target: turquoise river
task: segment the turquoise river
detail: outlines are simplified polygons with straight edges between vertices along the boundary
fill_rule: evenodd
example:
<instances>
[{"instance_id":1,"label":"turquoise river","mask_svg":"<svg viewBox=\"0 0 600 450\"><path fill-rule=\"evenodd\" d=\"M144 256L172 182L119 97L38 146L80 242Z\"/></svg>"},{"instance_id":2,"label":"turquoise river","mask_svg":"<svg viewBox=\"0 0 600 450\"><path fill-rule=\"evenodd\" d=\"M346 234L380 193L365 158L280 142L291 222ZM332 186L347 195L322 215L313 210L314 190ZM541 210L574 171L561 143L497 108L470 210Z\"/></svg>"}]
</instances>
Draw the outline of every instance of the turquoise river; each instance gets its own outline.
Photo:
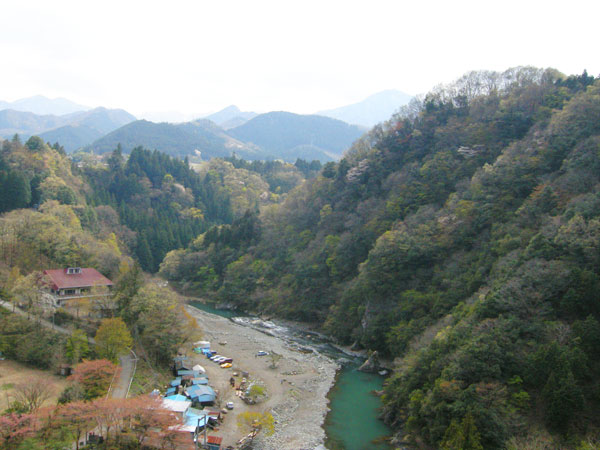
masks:
<instances>
[{"instance_id":1,"label":"turquoise river","mask_svg":"<svg viewBox=\"0 0 600 450\"><path fill-rule=\"evenodd\" d=\"M329 393L330 405L330 410L324 426L327 436L326 447L331 450L388 450L392 448L381 439L393 432L382 421L377 418L381 404L379 398L372 393L382 388L384 378L376 374L367 374L357 370L362 361L347 355L329 344L321 336L314 334L307 335L303 329L295 329L288 322L282 327L277 327L285 329L286 338L297 341L301 345L310 346L338 361L342 367L337 375L335 384ZM210 305L194 301L191 305L206 312L229 318L243 315L242 313L216 309Z\"/></svg>"}]
</instances>

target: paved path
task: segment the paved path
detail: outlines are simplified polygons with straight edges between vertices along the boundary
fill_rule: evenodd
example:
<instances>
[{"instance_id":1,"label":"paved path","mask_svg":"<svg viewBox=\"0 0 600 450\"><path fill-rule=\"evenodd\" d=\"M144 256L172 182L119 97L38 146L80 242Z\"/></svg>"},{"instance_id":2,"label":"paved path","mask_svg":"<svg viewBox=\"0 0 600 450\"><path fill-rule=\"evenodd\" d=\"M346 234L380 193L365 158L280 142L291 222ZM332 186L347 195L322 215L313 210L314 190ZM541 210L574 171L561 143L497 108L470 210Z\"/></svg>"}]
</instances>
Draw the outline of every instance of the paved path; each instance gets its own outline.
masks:
<instances>
[{"instance_id":1,"label":"paved path","mask_svg":"<svg viewBox=\"0 0 600 450\"><path fill-rule=\"evenodd\" d=\"M129 353L120 357L121 371L118 379L113 380L110 392L112 398L127 398L132 380L135 373L137 359L132 350ZM34 321L47 328L52 329L60 333L70 335L72 331L54 324L44 319L31 315L10 303L0 299L0 305L6 309L17 314ZM88 337L88 342L95 345L95 340Z\"/></svg>"},{"instance_id":2,"label":"paved path","mask_svg":"<svg viewBox=\"0 0 600 450\"><path fill-rule=\"evenodd\" d=\"M122 369L119 378L113 381L113 384L111 390L111 398L127 398L137 363L137 359L132 351L131 352L126 355L120 356L120 364Z\"/></svg>"}]
</instances>

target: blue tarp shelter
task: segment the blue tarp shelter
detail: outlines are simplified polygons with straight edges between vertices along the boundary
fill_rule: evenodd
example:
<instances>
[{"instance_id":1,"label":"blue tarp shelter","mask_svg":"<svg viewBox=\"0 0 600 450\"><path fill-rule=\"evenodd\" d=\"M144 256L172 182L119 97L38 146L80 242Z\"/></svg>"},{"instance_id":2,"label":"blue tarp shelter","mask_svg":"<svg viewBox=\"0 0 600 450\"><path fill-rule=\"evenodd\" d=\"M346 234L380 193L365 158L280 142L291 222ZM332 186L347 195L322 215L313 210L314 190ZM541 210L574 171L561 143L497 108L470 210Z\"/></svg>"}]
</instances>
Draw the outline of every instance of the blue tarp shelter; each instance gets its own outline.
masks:
<instances>
[{"instance_id":1,"label":"blue tarp shelter","mask_svg":"<svg viewBox=\"0 0 600 450\"><path fill-rule=\"evenodd\" d=\"M201 374L200 373L199 371L187 370L185 370L181 369L183 370L178 370L177 374L178 376L191 375L195 377L197 377Z\"/></svg>"},{"instance_id":2,"label":"blue tarp shelter","mask_svg":"<svg viewBox=\"0 0 600 450\"><path fill-rule=\"evenodd\" d=\"M193 385L208 385L208 379L205 377L198 377L191 380Z\"/></svg>"},{"instance_id":3,"label":"blue tarp shelter","mask_svg":"<svg viewBox=\"0 0 600 450\"><path fill-rule=\"evenodd\" d=\"M185 389L187 393L193 401L196 401L202 403L209 403L214 402L216 398L216 394L214 390L210 386L204 385L193 385Z\"/></svg>"},{"instance_id":4,"label":"blue tarp shelter","mask_svg":"<svg viewBox=\"0 0 600 450\"><path fill-rule=\"evenodd\" d=\"M185 426L192 426L197 427L195 426L204 427L207 423L209 419L208 414L197 414L188 410L185 415ZM194 410L191 407L190 410Z\"/></svg>"},{"instance_id":5,"label":"blue tarp shelter","mask_svg":"<svg viewBox=\"0 0 600 450\"><path fill-rule=\"evenodd\" d=\"M188 401L188 399L186 396L178 394L176 394L174 395L167 396L164 398L168 400L179 401Z\"/></svg>"},{"instance_id":6,"label":"blue tarp shelter","mask_svg":"<svg viewBox=\"0 0 600 450\"><path fill-rule=\"evenodd\" d=\"M165 395L171 395L176 393L176 388L174 387L172 387L167 389Z\"/></svg>"},{"instance_id":7,"label":"blue tarp shelter","mask_svg":"<svg viewBox=\"0 0 600 450\"><path fill-rule=\"evenodd\" d=\"M175 387L180 385L181 383L181 377L178 377L176 378L170 382L170 386Z\"/></svg>"}]
</instances>

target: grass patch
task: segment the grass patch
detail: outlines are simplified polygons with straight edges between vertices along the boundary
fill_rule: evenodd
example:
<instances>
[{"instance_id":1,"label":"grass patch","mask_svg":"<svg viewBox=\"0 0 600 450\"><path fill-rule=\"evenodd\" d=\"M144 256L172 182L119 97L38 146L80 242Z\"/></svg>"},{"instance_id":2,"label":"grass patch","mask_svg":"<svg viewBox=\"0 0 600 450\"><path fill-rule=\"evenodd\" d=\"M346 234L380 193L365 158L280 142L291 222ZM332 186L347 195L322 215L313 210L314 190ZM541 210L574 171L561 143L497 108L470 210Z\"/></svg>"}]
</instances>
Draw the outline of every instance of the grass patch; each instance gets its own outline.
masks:
<instances>
[{"instance_id":1,"label":"grass patch","mask_svg":"<svg viewBox=\"0 0 600 450\"><path fill-rule=\"evenodd\" d=\"M43 406L55 405L59 396L63 390L69 383L66 378L55 375L51 370L41 370L10 360L0 361L0 375L2 382L0 385L0 392L3 392L0 396L0 412L9 407L13 397L15 388L25 381L30 380L43 381L49 389L50 393L50 398L45 401Z\"/></svg>"},{"instance_id":2,"label":"grass patch","mask_svg":"<svg viewBox=\"0 0 600 450\"><path fill-rule=\"evenodd\" d=\"M136 370L131 387L130 396L133 396L150 393L153 389L158 389L163 393L167 384L172 378L172 374L168 368L150 366L146 360L142 358L138 360Z\"/></svg>"}]
</instances>

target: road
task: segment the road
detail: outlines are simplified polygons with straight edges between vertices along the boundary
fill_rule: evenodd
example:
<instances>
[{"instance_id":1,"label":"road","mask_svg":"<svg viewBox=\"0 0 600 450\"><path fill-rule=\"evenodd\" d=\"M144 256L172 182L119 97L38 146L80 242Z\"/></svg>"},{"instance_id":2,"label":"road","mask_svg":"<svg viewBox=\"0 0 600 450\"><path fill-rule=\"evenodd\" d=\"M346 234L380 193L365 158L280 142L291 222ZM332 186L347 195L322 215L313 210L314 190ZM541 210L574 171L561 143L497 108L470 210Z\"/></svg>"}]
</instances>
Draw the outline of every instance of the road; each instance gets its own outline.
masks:
<instances>
[{"instance_id":1,"label":"road","mask_svg":"<svg viewBox=\"0 0 600 450\"><path fill-rule=\"evenodd\" d=\"M110 394L111 398L127 398L132 380L135 373L137 359L133 351L124 355L120 356L121 371L118 378L114 380L110 389ZM0 299L0 305L6 309L17 314L34 321L39 324L45 327L61 333L70 335L71 331L63 327L61 327L41 318L33 316L22 310L11 303ZM95 345L95 340L88 337L88 342Z\"/></svg>"}]
</instances>

